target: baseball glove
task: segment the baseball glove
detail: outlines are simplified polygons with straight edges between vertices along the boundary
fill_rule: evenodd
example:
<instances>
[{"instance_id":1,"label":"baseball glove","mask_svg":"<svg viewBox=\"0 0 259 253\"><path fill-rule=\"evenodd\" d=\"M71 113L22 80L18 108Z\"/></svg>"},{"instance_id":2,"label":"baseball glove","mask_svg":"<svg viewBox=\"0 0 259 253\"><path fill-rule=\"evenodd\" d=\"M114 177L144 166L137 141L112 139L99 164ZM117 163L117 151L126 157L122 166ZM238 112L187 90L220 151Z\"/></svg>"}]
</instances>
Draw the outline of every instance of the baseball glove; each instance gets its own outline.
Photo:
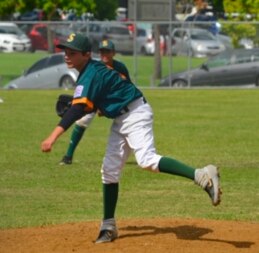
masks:
<instances>
[{"instance_id":1,"label":"baseball glove","mask_svg":"<svg viewBox=\"0 0 259 253\"><path fill-rule=\"evenodd\" d=\"M71 95L65 94L61 94L61 96L60 94L56 103L56 112L59 117L63 117L63 116L66 112L71 106L72 104L73 96Z\"/></svg>"}]
</instances>

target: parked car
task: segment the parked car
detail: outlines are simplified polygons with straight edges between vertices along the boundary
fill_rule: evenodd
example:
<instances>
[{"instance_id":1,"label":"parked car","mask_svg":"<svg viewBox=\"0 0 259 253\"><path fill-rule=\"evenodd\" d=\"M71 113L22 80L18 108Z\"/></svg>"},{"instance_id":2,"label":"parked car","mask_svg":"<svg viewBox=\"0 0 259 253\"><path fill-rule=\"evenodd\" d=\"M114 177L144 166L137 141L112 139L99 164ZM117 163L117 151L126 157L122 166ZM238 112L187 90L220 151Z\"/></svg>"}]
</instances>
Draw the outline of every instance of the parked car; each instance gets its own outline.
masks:
<instances>
[{"instance_id":1,"label":"parked car","mask_svg":"<svg viewBox=\"0 0 259 253\"><path fill-rule=\"evenodd\" d=\"M30 25L30 24L25 28L24 26L23 29L26 29L27 34L31 41L32 46L31 47L31 51L34 52L37 50L41 50L48 51L49 47L47 29L47 24L41 23L37 23ZM55 47L58 44L65 41L67 38L68 34L62 34L61 31L63 31L63 27L57 27L53 26L51 28L50 27L53 39L54 52L61 52L61 50Z\"/></svg>"},{"instance_id":2,"label":"parked car","mask_svg":"<svg viewBox=\"0 0 259 253\"><path fill-rule=\"evenodd\" d=\"M87 24L81 27L77 30L79 31L86 34L89 38L90 39L92 44L92 48L94 52L98 52L98 50L99 42L103 40L103 39L107 39L112 40L115 46L116 50L116 52L124 54L132 54L133 52L133 37L130 33L126 25L117 24L97 23L93 23L89 25Z\"/></svg>"},{"instance_id":3,"label":"parked car","mask_svg":"<svg viewBox=\"0 0 259 253\"><path fill-rule=\"evenodd\" d=\"M154 54L155 48L154 40L152 34L152 30L149 30L141 28L137 28L136 45L136 50L138 54L149 55L150 55Z\"/></svg>"},{"instance_id":4,"label":"parked car","mask_svg":"<svg viewBox=\"0 0 259 253\"><path fill-rule=\"evenodd\" d=\"M43 58L33 64L29 69L25 71L23 75L11 81L3 87L6 89L40 89L63 88L65 89L73 87L78 76L78 72L74 69L69 69L64 61L64 53L56 53L58 54L53 54Z\"/></svg>"},{"instance_id":5,"label":"parked car","mask_svg":"<svg viewBox=\"0 0 259 253\"><path fill-rule=\"evenodd\" d=\"M215 55L225 50L225 46L219 39L206 29L194 28L193 29L189 28L177 28L172 31L171 40L172 38L172 55L189 55L195 57L205 57Z\"/></svg>"},{"instance_id":6,"label":"parked car","mask_svg":"<svg viewBox=\"0 0 259 253\"><path fill-rule=\"evenodd\" d=\"M5 52L30 51L31 47L31 42L27 35L14 23L10 22L1 22L0 25L0 51Z\"/></svg>"},{"instance_id":7,"label":"parked car","mask_svg":"<svg viewBox=\"0 0 259 253\"><path fill-rule=\"evenodd\" d=\"M253 49L233 49L227 50L211 58L206 62L199 67L191 70L178 73L166 77L160 82L159 86L169 86L170 80L172 87L202 86L234 86L251 85L259 87L259 48L255 48Z\"/></svg>"},{"instance_id":8,"label":"parked car","mask_svg":"<svg viewBox=\"0 0 259 253\"><path fill-rule=\"evenodd\" d=\"M19 15L17 19L21 21L36 21L43 20L45 15L44 14L43 10L37 9L36 8L31 11L28 11L24 13Z\"/></svg>"},{"instance_id":9,"label":"parked car","mask_svg":"<svg viewBox=\"0 0 259 253\"><path fill-rule=\"evenodd\" d=\"M154 55L155 51L155 41L152 29L137 28L136 47L137 48L136 50L138 54L149 55ZM164 37L161 34L160 39L160 45L159 51L160 49L161 54L164 54L166 50L165 45L166 45Z\"/></svg>"}]
</instances>

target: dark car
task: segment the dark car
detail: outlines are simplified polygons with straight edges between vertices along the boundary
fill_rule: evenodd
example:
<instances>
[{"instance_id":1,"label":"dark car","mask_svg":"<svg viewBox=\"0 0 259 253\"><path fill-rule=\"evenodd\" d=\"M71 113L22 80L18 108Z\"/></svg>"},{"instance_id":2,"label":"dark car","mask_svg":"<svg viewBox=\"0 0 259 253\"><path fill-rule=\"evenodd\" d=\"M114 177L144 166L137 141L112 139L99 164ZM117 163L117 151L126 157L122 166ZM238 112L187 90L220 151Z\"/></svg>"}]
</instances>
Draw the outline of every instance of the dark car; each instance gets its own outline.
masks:
<instances>
[{"instance_id":1,"label":"dark car","mask_svg":"<svg viewBox=\"0 0 259 253\"><path fill-rule=\"evenodd\" d=\"M169 86L170 82L172 87L204 86L233 86L252 85L259 86L259 48L255 48L253 49L233 49L227 50L211 58L206 62L201 65L200 68L190 69L192 70L174 74L166 77L160 82L159 86Z\"/></svg>"},{"instance_id":2,"label":"dark car","mask_svg":"<svg viewBox=\"0 0 259 253\"><path fill-rule=\"evenodd\" d=\"M31 11L28 11L20 15L19 14L18 20L23 21L36 21L43 20L44 18L44 14L43 10L37 9L35 9Z\"/></svg>"}]
</instances>

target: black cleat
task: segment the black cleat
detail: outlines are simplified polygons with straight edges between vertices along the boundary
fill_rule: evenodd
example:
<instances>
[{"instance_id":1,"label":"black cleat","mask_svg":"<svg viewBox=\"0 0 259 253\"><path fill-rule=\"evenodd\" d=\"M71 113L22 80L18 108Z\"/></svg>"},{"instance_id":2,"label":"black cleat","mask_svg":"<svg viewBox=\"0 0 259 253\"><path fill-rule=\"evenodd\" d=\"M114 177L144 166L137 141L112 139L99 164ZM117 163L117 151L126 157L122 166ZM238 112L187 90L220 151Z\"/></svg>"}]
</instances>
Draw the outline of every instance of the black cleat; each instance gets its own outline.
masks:
<instances>
[{"instance_id":1,"label":"black cleat","mask_svg":"<svg viewBox=\"0 0 259 253\"><path fill-rule=\"evenodd\" d=\"M66 156L64 156L60 162L59 165L71 165L72 163L72 157Z\"/></svg>"}]
</instances>

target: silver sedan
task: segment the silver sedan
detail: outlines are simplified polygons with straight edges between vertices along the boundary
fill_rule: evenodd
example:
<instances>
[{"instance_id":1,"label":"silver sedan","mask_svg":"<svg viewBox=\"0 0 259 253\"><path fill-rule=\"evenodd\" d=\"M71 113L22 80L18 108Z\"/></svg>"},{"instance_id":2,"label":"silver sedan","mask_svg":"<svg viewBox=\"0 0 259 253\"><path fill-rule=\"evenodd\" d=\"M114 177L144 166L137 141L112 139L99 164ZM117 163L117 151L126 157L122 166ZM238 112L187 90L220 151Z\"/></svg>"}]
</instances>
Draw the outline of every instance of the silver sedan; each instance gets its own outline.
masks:
<instances>
[{"instance_id":1,"label":"silver sedan","mask_svg":"<svg viewBox=\"0 0 259 253\"><path fill-rule=\"evenodd\" d=\"M205 57L218 54L226 49L225 45L216 37L212 33L207 30L203 29L195 28L190 29L186 28L175 28L172 33L172 55L188 55L196 57Z\"/></svg>"},{"instance_id":2,"label":"silver sedan","mask_svg":"<svg viewBox=\"0 0 259 253\"><path fill-rule=\"evenodd\" d=\"M33 64L29 69L24 72L22 76L10 81L10 82L3 87L6 89L55 89L60 88L67 89L72 88L75 84L78 74L78 72L74 69L69 69L64 61L64 53L59 53L50 55L41 59Z\"/></svg>"}]
</instances>

